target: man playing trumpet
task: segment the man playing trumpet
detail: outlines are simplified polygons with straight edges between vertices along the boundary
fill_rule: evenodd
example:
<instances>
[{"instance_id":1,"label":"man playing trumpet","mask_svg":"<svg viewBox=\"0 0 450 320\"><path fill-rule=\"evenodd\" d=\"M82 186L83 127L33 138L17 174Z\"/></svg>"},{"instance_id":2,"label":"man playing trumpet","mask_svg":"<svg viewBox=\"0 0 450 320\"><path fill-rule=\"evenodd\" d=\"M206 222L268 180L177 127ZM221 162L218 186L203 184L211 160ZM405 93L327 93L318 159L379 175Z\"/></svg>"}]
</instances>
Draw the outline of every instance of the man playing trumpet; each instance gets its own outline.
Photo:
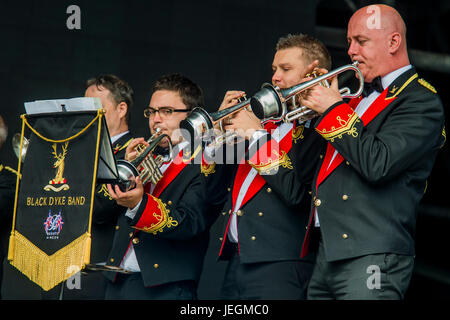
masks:
<instances>
[{"instance_id":1,"label":"man playing trumpet","mask_svg":"<svg viewBox=\"0 0 450 320\"><path fill-rule=\"evenodd\" d=\"M308 299L403 299L411 278L414 262L414 237L418 204L426 189L426 180L430 173L438 151L444 140L444 116L442 104L434 88L418 76L414 67L409 64L406 41L406 27L400 15L394 8L384 5L373 5L358 9L349 20L347 34L348 54L352 61L359 61L359 68L366 82L363 95L346 103L341 98L337 88L337 79L333 80L330 88L315 86L301 99L303 104L321 115L314 127L327 143L327 153L321 160L313 182L312 212L309 225L320 237L316 263L308 291ZM306 243L313 232L309 232ZM303 255L307 248L305 244Z\"/></svg>"},{"instance_id":2,"label":"man playing trumpet","mask_svg":"<svg viewBox=\"0 0 450 320\"><path fill-rule=\"evenodd\" d=\"M122 269L125 273L110 272L106 274L109 280L105 299L195 299L197 286L203 262L204 255L208 245L209 228L215 218L207 209L204 188L201 182L199 166L193 165L193 158L187 141L182 141L176 133L180 122L192 108L203 104L203 95L199 86L184 76L177 74L164 76L157 80L153 87L149 106L144 110L144 114L149 120L150 133L155 133L157 129L171 138L174 158L169 159L160 167L163 177L156 184L150 183L143 185L138 176L135 189L124 192L117 186L108 185L108 191L118 204L128 208L125 214L119 216L112 248L108 258L108 264ZM147 143L141 138L130 143L127 149L127 160L135 156L134 146ZM162 140L161 148L154 153L165 155L168 140Z\"/></svg>"},{"instance_id":3,"label":"man playing trumpet","mask_svg":"<svg viewBox=\"0 0 450 320\"><path fill-rule=\"evenodd\" d=\"M217 172L206 179L207 189L211 194L208 198L212 201L226 201L223 210L224 228L220 253L220 259L229 260L222 288L221 295L223 299L304 299L307 285L312 271L312 257L300 259L301 245L305 235L310 202L308 192L321 147L320 138L313 130L314 122L298 123L270 122L263 126L258 118L249 110L243 109L230 117L223 120L224 128L235 132L245 138L249 143L246 156L242 155L238 165L215 166ZM273 73L272 81L273 85L285 88L298 84L306 74L318 64L325 68L330 68L331 58L325 46L318 40L306 35L289 35L279 39L272 65ZM220 109L232 107L244 93L240 91L227 91Z\"/></svg>"}]
</instances>

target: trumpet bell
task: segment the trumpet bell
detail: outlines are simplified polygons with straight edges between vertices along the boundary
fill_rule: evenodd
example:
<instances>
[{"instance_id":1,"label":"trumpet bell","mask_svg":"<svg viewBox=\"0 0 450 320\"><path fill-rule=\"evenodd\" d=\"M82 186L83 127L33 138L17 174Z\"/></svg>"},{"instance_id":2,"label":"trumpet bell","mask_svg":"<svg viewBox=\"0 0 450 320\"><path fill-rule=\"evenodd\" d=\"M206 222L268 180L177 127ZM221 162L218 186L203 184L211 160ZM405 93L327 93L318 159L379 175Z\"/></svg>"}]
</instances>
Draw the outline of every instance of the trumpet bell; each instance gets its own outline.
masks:
<instances>
[{"instance_id":1,"label":"trumpet bell","mask_svg":"<svg viewBox=\"0 0 450 320\"><path fill-rule=\"evenodd\" d=\"M206 110L199 107L195 107L191 112L185 119L180 122L180 128L183 136L186 141L191 141L195 138L199 137L203 137L209 130L213 129L214 125L213 124L213 120Z\"/></svg>"},{"instance_id":2,"label":"trumpet bell","mask_svg":"<svg viewBox=\"0 0 450 320\"><path fill-rule=\"evenodd\" d=\"M282 116L285 112L286 106L281 97L279 93L279 89L275 87L268 83L264 83L261 88L251 99L250 105L251 103L253 113L261 120L267 120L273 118L278 118Z\"/></svg>"},{"instance_id":3,"label":"trumpet bell","mask_svg":"<svg viewBox=\"0 0 450 320\"><path fill-rule=\"evenodd\" d=\"M23 163L25 159L29 144L29 140L23 136L22 151L20 151L21 135L20 133L17 133L13 136L12 140L12 144L13 150L18 159L21 159L22 164Z\"/></svg>"}]
</instances>

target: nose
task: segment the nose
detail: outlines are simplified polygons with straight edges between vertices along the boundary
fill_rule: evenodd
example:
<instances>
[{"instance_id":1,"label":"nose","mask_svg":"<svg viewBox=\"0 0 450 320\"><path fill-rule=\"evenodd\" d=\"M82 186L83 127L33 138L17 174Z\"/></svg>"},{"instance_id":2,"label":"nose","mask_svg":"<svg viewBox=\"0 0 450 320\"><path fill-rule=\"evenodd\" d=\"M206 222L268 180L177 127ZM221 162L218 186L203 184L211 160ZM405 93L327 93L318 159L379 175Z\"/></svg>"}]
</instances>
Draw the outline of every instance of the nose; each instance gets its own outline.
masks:
<instances>
[{"instance_id":1,"label":"nose","mask_svg":"<svg viewBox=\"0 0 450 320\"><path fill-rule=\"evenodd\" d=\"M347 53L349 56L351 58L356 55L357 55L358 51L358 47L356 41L351 41L348 48Z\"/></svg>"},{"instance_id":2,"label":"nose","mask_svg":"<svg viewBox=\"0 0 450 320\"><path fill-rule=\"evenodd\" d=\"M276 70L273 74L272 79L272 84L274 85L278 85L281 81L282 77L281 76L281 72L277 71Z\"/></svg>"}]
</instances>

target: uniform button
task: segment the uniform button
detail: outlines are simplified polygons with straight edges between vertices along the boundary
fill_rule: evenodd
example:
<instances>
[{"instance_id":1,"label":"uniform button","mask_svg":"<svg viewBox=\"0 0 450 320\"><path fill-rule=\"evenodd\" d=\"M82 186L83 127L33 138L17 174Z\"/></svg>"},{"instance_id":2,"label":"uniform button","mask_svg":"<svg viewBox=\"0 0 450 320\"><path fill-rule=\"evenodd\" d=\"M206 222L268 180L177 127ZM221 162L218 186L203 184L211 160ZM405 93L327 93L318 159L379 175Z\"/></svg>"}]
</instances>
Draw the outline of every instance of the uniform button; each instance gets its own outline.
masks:
<instances>
[{"instance_id":1,"label":"uniform button","mask_svg":"<svg viewBox=\"0 0 450 320\"><path fill-rule=\"evenodd\" d=\"M308 226L307 227L306 225L305 230L308 230Z\"/></svg>"},{"instance_id":2,"label":"uniform button","mask_svg":"<svg viewBox=\"0 0 450 320\"><path fill-rule=\"evenodd\" d=\"M227 189L229 193L231 190L232 189L228 187Z\"/></svg>"},{"instance_id":3,"label":"uniform button","mask_svg":"<svg viewBox=\"0 0 450 320\"><path fill-rule=\"evenodd\" d=\"M169 200L168 203L168 205L172 205L172 201Z\"/></svg>"},{"instance_id":4,"label":"uniform button","mask_svg":"<svg viewBox=\"0 0 450 320\"><path fill-rule=\"evenodd\" d=\"M221 213L223 214L222 215L224 216L228 213L226 211Z\"/></svg>"},{"instance_id":5,"label":"uniform button","mask_svg":"<svg viewBox=\"0 0 450 320\"><path fill-rule=\"evenodd\" d=\"M350 165L349 161L344 162L347 164L345 165Z\"/></svg>"},{"instance_id":6,"label":"uniform button","mask_svg":"<svg viewBox=\"0 0 450 320\"><path fill-rule=\"evenodd\" d=\"M319 207L321 204L321 200L319 199L317 199L314 201L314 205L317 207Z\"/></svg>"},{"instance_id":7,"label":"uniform button","mask_svg":"<svg viewBox=\"0 0 450 320\"><path fill-rule=\"evenodd\" d=\"M110 258L110 262L113 263L114 262L114 258Z\"/></svg>"},{"instance_id":8,"label":"uniform button","mask_svg":"<svg viewBox=\"0 0 450 320\"><path fill-rule=\"evenodd\" d=\"M133 238L132 242L134 243L132 244L136 244L135 245L139 243L140 242L139 238Z\"/></svg>"},{"instance_id":9,"label":"uniform button","mask_svg":"<svg viewBox=\"0 0 450 320\"><path fill-rule=\"evenodd\" d=\"M322 153L321 155L320 153L319 158L322 159L323 157Z\"/></svg>"},{"instance_id":10,"label":"uniform button","mask_svg":"<svg viewBox=\"0 0 450 320\"><path fill-rule=\"evenodd\" d=\"M218 240L223 241L223 238L221 237L218 238L220 239Z\"/></svg>"},{"instance_id":11,"label":"uniform button","mask_svg":"<svg viewBox=\"0 0 450 320\"><path fill-rule=\"evenodd\" d=\"M348 235L344 233L342 236L343 239L347 239L348 237Z\"/></svg>"},{"instance_id":12,"label":"uniform button","mask_svg":"<svg viewBox=\"0 0 450 320\"><path fill-rule=\"evenodd\" d=\"M238 216L242 216L243 215L243 211L242 210L238 210L237 213Z\"/></svg>"},{"instance_id":13,"label":"uniform button","mask_svg":"<svg viewBox=\"0 0 450 320\"><path fill-rule=\"evenodd\" d=\"M272 192L272 190L269 186L269 188L267 188L267 192L270 193Z\"/></svg>"},{"instance_id":14,"label":"uniform button","mask_svg":"<svg viewBox=\"0 0 450 320\"><path fill-rule=\"evenodd\" d=\"M130 232L129 235L130 238L134 237L133 236L133 232Z\"/></svg>"},{"instance_id":15,"label":"uniform button","mask_svg":"<svg viewBox=\"0 0 450 320\"><path fill-rule=\"evenodd\" d=\"M256 238L257 237L253 236L251 238L252 241L256 240Z\"/></svg>"},{"instance_id":16,"label":"uniform button","mask_svg":"<svg viewBox=\"0 0 450 320\"><path fill-rule=\"evenodd\" d=\"M311 195L312 195L312 191L308 191L308 194Z\"/></svg>"},{"instance_id":17,"label":"uniform button","mask_svg":"<svg viewBox=\"0 0 450 320\"><path fill-rule=\"evenodd\" d=\"M263 215L263 213L262 212L258 212L258 216L262 217Z\"/></svg>"},{"instance_id":18,"label":"uniform button","mask_svg":"<svg viewBox=\"0 0 450 320\"><path fill-rule=\"evenodd\" d=\"M155 263L154 266L155 269L159 268L159 264Z\"/></svg>"},{"instance_id":19,"label":"uniform button","mask_svg":"<svg viewBox=\"0 0 450 320\"><path fill-rule=\"evenodd\" d=\"M116 225L115 228L115 230L119 230L120 226L119 228L119 225Z\"/></svg>"},{"instance_id":20,"label":"uniform button","mask_svg":"<svg viewBox=\"0 0 450 320\"><path fill-rule=\"evenodd\" d=\"M228 212L228 214L231 214L231 208Z\"/></svg>"},{"instance_id":21,"label":"uniform button","mask_svg":"<svg viewBox=\"0 0 450 320\"><path fill-rule=\"evenodd\" d=\"M344 194L342 197L342 198L344 201L348 200L349 196L348 198L348 195Z\"/></svg>"}]
</instances>

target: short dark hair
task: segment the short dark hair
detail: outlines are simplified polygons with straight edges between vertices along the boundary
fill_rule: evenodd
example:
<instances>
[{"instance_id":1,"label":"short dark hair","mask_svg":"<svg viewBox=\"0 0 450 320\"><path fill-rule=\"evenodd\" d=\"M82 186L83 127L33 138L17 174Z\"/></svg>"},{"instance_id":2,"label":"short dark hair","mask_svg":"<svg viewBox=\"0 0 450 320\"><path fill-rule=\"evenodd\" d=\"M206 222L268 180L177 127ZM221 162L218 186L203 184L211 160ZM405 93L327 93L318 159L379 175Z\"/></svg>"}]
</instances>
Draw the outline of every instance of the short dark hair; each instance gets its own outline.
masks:
<instances>
[{"instance_id":1,"label":"short dark hair","mask_svg":"<svg viewBox=\"0 0 450 320\"><path fill-rule=\"evenodd\" d=\"M106 74L104 75L100 75L94 78L89 79L86 83L86 88L95 85L98 89L100 86L109 90L112 99L117 105L124 101L127 105L126 122L128 125L129 121L132 107L134 102L133 99L134 92L130 85L125 81L114 75L110 74Z\"/></svg>"},{"instance_id":2,"label":"short dark hair","mask_svg":"<svg viewBox=\"0 0 450 320\"><path fill-rule=\"evenodd\" d=\"M171 74L165 75L156 80L152 88L152 94L160 90L164 90L173 91L177 92L188 109L192 109L195 107L199 107L204 105L204 99L202 91L199 85L198 85L191 80L185 76L178 73Z\"/></svg>"},{"instance_id":3,"label":"short dark hair","mask_svg":"<svg viewBox=\"0 0 450 320\"><path fill-rule=\"evenodd\" d=\"M331 56L328 50L323 43L319 40L311 36L304 34L289 34L285 36L280 38L277 43L276 48L277 51L290 48L300 48L308 64L312 63L315 60L319 60L319 67L324 69L330 70L331 66Z\"/></svg>"}]
</instances>

